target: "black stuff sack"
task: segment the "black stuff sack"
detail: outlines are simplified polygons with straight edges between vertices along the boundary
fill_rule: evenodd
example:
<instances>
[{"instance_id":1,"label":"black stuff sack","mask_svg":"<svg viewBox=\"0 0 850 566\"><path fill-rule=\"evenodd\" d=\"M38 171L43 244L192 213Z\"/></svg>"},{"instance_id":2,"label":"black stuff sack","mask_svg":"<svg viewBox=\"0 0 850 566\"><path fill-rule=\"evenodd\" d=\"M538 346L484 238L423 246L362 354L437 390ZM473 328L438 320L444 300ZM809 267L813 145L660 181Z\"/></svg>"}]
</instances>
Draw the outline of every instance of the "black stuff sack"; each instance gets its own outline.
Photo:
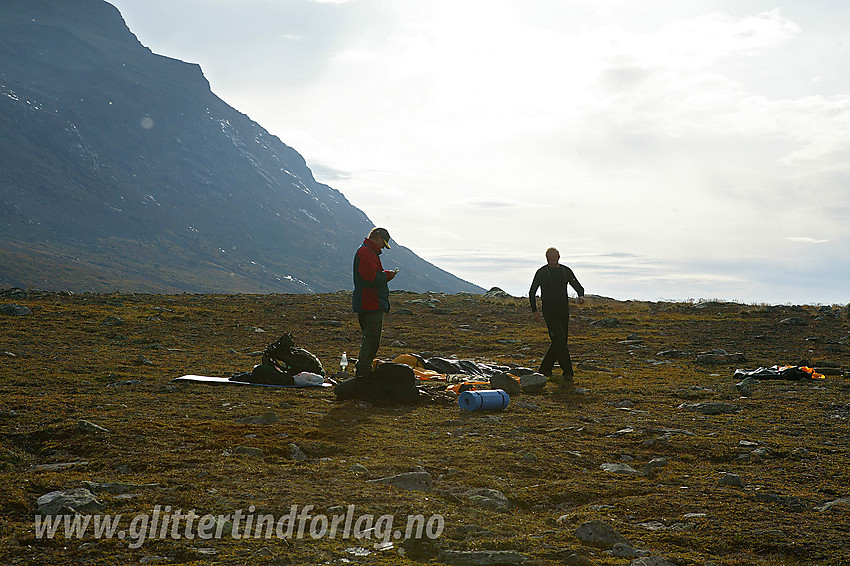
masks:
<instances>
[{"instance_id":1,"label":"black stuff sack","mask_svg":"<svg viewBox=\"0 0 850 566\"><path fill-rule=\"evenodd\" d=\"M251 372L244 372L236 374L229 378L232 381L236 381L269 385L291 386L295 383L292 375L286 374L280 371L276 366L269 364L257 364Z\"/></svg>"},{"instance_id":2,"label":"black stuff sack","mask_svg":"<svg viewBox=\"0 0 850 566\"><path fill-rule=\"evenodd\" d=\"M334 388L334 391L337 401L342 401L356 399L364 399L365 392L364 379L356 377L339 382Z\"/></svg>"}]
</instances>

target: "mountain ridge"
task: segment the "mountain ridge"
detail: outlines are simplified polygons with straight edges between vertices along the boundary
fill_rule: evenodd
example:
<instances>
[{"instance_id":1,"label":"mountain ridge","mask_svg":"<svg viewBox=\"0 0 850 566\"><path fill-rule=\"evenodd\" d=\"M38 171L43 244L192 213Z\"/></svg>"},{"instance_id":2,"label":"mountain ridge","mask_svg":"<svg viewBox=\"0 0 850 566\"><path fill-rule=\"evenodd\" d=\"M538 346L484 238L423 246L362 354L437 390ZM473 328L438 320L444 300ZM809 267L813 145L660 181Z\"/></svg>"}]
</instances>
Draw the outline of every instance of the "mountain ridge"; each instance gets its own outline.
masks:
<instances>
[{"instance_id":1,"label":"mountain ridge","mask_svg":"<svg viewBox=\"0 0 850 566\"><path fill-rule=\"evenodd\" d=\"M155 54L134 36L115 7L101 0L36 1L4 0L4 17L0 25L0 132L0 234L3 256L17 261L0 269L0 285L76 291L221 292L327 292L351 287L351 257L374 223L338 191L316 180L302 155L214 94L199 65ZM483 292L481 288L429 263L397 244L384 258L386 266L402 269L396 285L412 291Z\"/></svg>"}]
</instances>

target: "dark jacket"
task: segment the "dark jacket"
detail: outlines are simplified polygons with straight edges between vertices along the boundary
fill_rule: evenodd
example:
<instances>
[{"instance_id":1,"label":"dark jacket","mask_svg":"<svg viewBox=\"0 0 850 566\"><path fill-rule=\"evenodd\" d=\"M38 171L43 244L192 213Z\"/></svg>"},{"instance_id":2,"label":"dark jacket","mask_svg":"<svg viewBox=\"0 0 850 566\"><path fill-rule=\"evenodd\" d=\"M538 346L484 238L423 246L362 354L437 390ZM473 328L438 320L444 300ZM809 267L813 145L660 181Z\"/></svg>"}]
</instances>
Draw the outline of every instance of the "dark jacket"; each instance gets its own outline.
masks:
<instances>
[{"instance_id":1,"label":"dark jacket","mask_svg":"<svg viewBox=\"0 0 850 566\"><path fill-rule=\"evenodd\" d=\"M381 249L376 243L366 238L355 254L353 264L353 270L354 290L352 300L352 305L354 312L389 311L390 307L387 273L383 268L379 256Z\"/></svg>"},{"instance_id":2,"label":"dark jacket","mask_svg":"<svg viewBox=\"0 0 850 566\"><path fill-rule=\"evenodd\" d=\"M536 291L541 288L542 309L545 317L547 312L555 312L569 307L567 289L568 284L572 286L580 296L584 296L584 289L578 281L573 272L569 267L560 264L555 269L545 265L536 271L529 293L529 298L532 312L537 312Z\"/></svg>"}]
</instances>

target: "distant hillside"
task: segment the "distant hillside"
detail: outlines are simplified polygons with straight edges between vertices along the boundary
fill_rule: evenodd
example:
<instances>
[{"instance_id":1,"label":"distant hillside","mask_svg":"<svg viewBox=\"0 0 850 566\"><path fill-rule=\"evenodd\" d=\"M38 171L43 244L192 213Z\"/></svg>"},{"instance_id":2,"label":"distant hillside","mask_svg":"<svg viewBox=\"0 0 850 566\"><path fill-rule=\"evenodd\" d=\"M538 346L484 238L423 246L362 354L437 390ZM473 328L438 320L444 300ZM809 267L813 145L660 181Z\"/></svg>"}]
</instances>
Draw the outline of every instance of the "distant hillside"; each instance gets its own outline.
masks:
<instances>
[{"instance_id":1,"label":"distant hillside","mask_svg":"<svg viewBox=\"0 0 850 566\"><path fill-rule=\"evenodd\" d=\"M351 256L374 224L338 191L316 181L301 155L214 95L199 66L151 53L129 30L115 7L100 0L0 0L0 285L83 291L210 292L320 292L351 288ZM484 291L425 261L406 248L396 246L384 256L385 265L402 268L396 287L414 291Z\"/></svg>"}]
</instances>

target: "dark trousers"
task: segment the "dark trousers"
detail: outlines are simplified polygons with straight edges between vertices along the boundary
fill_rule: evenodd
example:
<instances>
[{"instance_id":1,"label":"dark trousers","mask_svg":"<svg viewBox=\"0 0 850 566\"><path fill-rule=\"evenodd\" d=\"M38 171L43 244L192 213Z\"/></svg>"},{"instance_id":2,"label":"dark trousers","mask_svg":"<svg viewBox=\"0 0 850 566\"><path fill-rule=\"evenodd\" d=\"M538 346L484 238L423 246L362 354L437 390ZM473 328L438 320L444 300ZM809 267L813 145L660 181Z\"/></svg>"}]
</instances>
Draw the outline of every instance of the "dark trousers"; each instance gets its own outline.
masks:
<instances>
[{"instance_id":1,"label":"dark trousers","mask_svg":"<svg viewBox=\"0 0 850 566\"><path fill-rule=\"evenodd\" d=\"M540 365L540 373L547 375L551 373L556 360L560 366L564 376L571 379L573 375L573 369L568 344L569 308L548 312L544 311L543 315L546 323L551 342Z\"/></svg>"},{"instance_id":2,"label":"dark trousers","mask_svg":"<svg viewBox=\"0 0 850 566\"><path fill-rule=\"evenodd\" d=\"M358 360L356 366L356 375L366 375L372 372L372 363L376 355L380 345L380 340L382 332L382 325L384 312L379 310L358 313L358 318L362 333L362 338Z\"/></svg>"}]
</instances>

